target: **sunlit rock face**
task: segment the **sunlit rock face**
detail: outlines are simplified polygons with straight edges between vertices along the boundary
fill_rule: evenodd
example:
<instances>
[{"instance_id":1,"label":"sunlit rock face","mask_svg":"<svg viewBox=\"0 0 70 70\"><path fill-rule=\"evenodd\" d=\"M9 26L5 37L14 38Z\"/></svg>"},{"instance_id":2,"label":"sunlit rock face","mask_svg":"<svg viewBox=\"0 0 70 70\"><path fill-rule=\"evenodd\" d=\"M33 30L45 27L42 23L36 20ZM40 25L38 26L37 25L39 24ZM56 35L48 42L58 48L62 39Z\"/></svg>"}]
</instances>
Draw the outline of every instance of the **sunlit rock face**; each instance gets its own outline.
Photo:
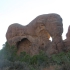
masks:
<instances>
[{"instance_id":1,"label":"sunlit rock face","mask_svg":"<svg viewBox=\"0 0 70 70\"><path fill-rule=\"evenodd\" d=\"M17 53L20 54L20 52L26 51L25 52L30 54L33 55L37 54L41 51L39 50L44 50L47 54L51 54L56 53L62 51L62 47L65 45L63 45L62 36L63 30L62 17L61 19L60 15L56 14L42 14L44 15L40 15L38 16L27 25L25 26L21 25L17 23L11 24L8 28L6 35L7 40L10 45L15 45L17 48ZM52 37L52 42L49 40L50 36Z\"/></svg>"}]
</instances>

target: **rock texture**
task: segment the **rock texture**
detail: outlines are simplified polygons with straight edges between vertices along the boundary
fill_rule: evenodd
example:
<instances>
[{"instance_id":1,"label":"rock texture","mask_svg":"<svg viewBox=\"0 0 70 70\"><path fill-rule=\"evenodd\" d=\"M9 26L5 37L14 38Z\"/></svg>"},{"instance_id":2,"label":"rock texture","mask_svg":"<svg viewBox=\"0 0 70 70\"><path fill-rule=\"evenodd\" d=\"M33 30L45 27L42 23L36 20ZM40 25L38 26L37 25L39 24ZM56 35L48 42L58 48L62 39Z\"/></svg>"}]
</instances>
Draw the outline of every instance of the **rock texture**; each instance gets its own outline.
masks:
<instances>
[{"instance_id":1,"label":"rock texture","mask_svg":"<svg viewBox=\"0 0 70 70\"><path fill-rule=\"evenodd\" d=\"M66 39L69 40L70 40L70 25L68 28L68 31L66 35Z\"/></svg>"},{"instance_id":2,"label":"rock texture","mask_svg":"<svg viewBox=\"0 0 70 70\"><path fill-rule=\"evenodd\" d=\"M67 51L69 51L70 49L70 25L68 28L68 31L66 35L66 39L64 41L65 46L64 50Z\"/></svg>"},{"instance_id":3,"label":"rock texture","mask_svg":"<svg viewBox=\"0 0 70 70\"><path fill-rule=\"evenodd\" d=\"M62 47L65 45L63 45L62 36L63 30L62 17L61 19L60 15L56 14L44 14L39 16L38 16L27 25L25 26L23 26L17 23L11 24L8 28L6 35L7 40L10 45L15 45L17 48L17 53L20 54L20 52L24 51L32 55L38 54L40 50L44 50L47 54L51 53L49 54L56 53L62 51ZM50 36L52 37L52 42L49 40ZM52 48L54 49L51 49Z\"/></svg>"}]
</instances>

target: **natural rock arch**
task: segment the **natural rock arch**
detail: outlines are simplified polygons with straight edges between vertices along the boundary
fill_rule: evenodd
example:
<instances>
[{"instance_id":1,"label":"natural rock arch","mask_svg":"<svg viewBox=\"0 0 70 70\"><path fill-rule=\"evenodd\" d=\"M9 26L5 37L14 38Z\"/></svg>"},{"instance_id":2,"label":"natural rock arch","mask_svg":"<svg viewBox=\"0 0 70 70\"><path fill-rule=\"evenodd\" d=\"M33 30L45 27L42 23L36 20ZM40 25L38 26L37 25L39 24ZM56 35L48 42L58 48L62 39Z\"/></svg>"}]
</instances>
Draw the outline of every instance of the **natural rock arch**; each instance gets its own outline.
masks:
<instances>
[{"instance_id":1,"label":"natural rock arch","mask_svg":"<svg viewBox=\"0 0 70 70\"><path fill-rule=\"evenodd\" d=\"M62 36L63 30L62 17L61 19L60 15L56 14L52 13L54 14L44 14L37 17L28 24L29 25L23 26L19 24L14 24L10 25L7 31L6 36L7 40L10 45L16 45L17 42L22 40L24 38L29 39L27 40L31 41L32 45L32 47L35 46L34 49L36 48L37 51L39 51L39 47L43 47L41 45L43 42L44 44L43 48L46 48L46 46L49 46L48 50L49 48L54 46L56 48L53 48L59 52L62 51L62 47L65 45L63 45ZM49 41L50 35L52 38L52 42Z\"/></svg>"}]
</instances>

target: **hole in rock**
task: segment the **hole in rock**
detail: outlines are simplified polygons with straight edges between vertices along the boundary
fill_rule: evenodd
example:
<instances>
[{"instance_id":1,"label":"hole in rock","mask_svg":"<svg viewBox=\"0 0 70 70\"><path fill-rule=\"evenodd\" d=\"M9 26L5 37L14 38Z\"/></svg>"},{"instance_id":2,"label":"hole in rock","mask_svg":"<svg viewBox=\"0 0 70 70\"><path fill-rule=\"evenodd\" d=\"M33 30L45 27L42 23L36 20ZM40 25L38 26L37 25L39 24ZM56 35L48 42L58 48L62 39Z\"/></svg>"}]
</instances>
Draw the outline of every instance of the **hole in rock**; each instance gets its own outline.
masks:
<instances>
[{"instance_id":1,"label":"hole in rock","mask_svg":"<svg viewBox=\"0 0 70 70\"><path fill-rule=\"evenodd\" d=\"M52 37L51 36L49 40L52 41Z\"/></svg>"},{"instance_id":2,"label":"hole in rock","mask_svg":"<svg viewBox=\"0 0 70 70\"><path fill-rule=\"evenodd\" d=\"M21 41L17 42L17 49L18 49L17 53L20 54L20 52L26 51L25 52L29 53L31 45L31 43L27 38L23 38Z\"/></svg>"}]
</instances>

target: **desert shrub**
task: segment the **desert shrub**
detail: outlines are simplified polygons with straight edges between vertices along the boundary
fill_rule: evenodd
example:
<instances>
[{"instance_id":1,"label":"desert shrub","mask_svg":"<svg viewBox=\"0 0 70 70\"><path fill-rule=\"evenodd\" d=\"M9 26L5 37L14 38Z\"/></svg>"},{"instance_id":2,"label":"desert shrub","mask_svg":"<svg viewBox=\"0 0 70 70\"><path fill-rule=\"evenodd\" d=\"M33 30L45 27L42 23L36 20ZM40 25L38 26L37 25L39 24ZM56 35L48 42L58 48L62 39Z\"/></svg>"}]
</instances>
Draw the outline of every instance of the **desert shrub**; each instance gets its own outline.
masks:
<instances>
[{"instance_id":1,"label":"desert shrub","mask_svg":"<svg viewBox=\"0 0 70 70\"><path fill-rule=\"evenodd\" d=\"M41 65L45 65L49 63L49 60L47 55L42 51L37 55L32 56L30 60L30 64L36 64L40 66Z\"/></svg>"},{"instance_id":2,"label":"desert shrub","mask_svg":"<svg viewBox=\"0 0 70 70\"><path fill-rule=\"evenodd\" d=\"M70 58L69 57L70 55L68 53L62 52L61 53L52 55L52 61L57 64L62 64L68 62L70 62Z\"/></svg>"},{"instance_id":3,"label":"desert shrub","mask_svg":"<svg viewBox=\"0 0 70 70\"><path fill-rule=\"evenodd\" d=\"M36 67L31 66L33 65L29 65L29 70L40 70Z\"/></svg>"},{"instance_id":4,"label":"desert shrub","mask_svg":"<svg viewBox=\"0 0 70 70\"><path fill-rule=\"evenodd\" d=\"M70 70L70 63L67 62L67 63L62 64L61 69L59 70Z\"/></svg>"},{"instance_id":5,"label":"desert shrub","mask_svg":"<svg viewBox=\"0 0 70 70\"><path fill-rule=\"evenodd\" d=\"M0 60L0 68L7 67L13 66L12 65L13 63L8 60L2 59L4 60Z\"/></svg>"},{"instance_id":6,"label":"desert shrub","mask_svg":"<svg viewBox=\"0 0 70 70\"><path fill-rule=\"evenodd\" d=\"M29 63L30 61L31 56L28 54L25 53L27 52L20 52L22 53L18 56L18 60L22 62L26 62Z\"/></svg>"},{"instance_id":7,"label":"desert shrub","mask_svg":"<svg viewBox=\"0 0 70 70\"><path fill-rule=\"evenodd\" d=\"M8 68L10 69L8 70L15 70L13 69L18 70L22 70L24 67L24 63L23 65L20 61L16 61L12 63L14 64Z\"/></svg>"},{"instance_id":8,"label":"desert shrub","mask_svg":"<svg viewBox=\"0 0 70 70\"><path fill-rule=\"evenodd\" d=\"M1 55L0 59L6 59L10 61L15 61L16 59L16 55L17 57L16 52L17 51L16 47L12 46L11 46L6 42L3 46L3 48L0 52L0 57Z\"/></svg>"},{"instance_id":9,"label":"desert shrub","mask_svg":"<svg viewBox=\"0 0 70 70\"><path fill-rule=\"evenodd\" d=\"M36 55L32 56L31 56L25 52L21 52L21 54L19 56L16 54L17 50L15 46L10 46L7 42L2 46L4 46L2 50L0 50L0 68L5 67L7 67L7 69L12 70L20 70L18 69L23 70L21 69L28 70L40 70L40 68L46 67L50 65L54 65L52 64L57 65L55 64L60 65L62 66L61 70L69 70L70 68L70 51L68 52L59 52L61 53L51 55L50 57L48 56L47 55L44 51L40 51L40 53Z\"/></svg>"}]
</instances>

